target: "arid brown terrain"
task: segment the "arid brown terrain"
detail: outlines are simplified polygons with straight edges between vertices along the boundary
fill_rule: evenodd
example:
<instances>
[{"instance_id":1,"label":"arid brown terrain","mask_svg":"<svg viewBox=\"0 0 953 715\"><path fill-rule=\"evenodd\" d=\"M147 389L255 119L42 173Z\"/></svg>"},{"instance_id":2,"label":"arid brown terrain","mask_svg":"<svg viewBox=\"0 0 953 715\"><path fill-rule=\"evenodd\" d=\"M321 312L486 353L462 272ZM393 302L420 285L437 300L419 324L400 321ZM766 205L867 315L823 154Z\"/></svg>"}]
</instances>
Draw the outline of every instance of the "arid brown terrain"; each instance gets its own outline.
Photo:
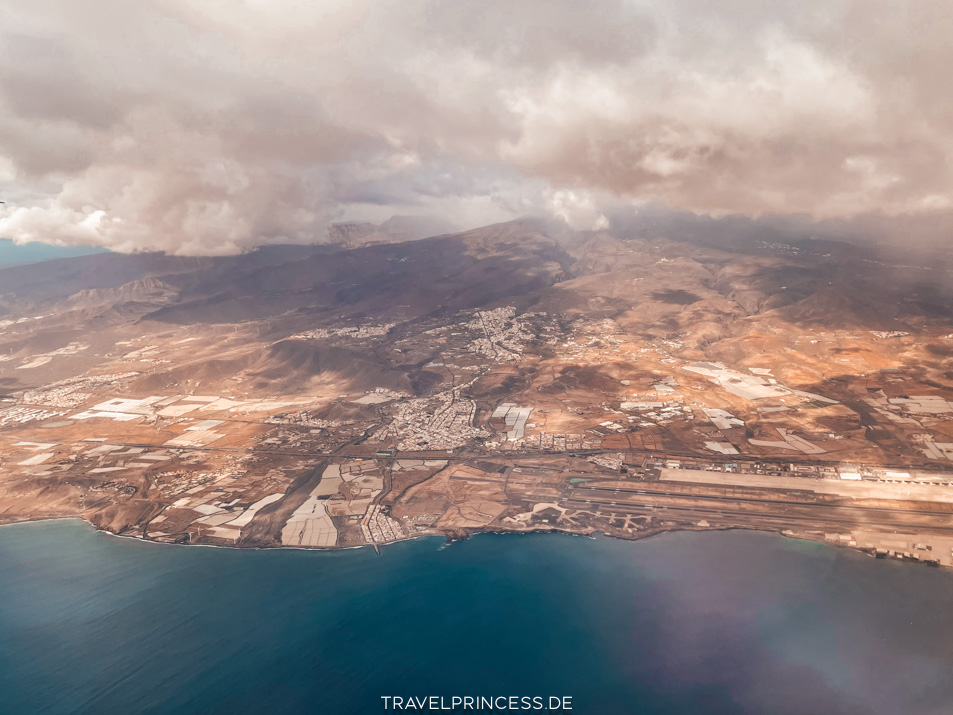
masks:
<instances>
[{"instance_id":1,"label":"arid brown terrain","mask_svg":"<svg viewBox=\"0 0 953 715\"><path fill-rule=\"evenodd\" d=\"M460 538L479 531L553 530L634 538L673 529L744 528L768 529L953 566L953 287L948 266L834 242L707 242L635 232L583 232L527 220L415 241L370 225L334 227L339 244L268 247L242 256L214 258L105 254L0 269L0 522L78 515L111 532L156 540L243 546L346 547L437 534Z\"/></svg>"}]
</instances>

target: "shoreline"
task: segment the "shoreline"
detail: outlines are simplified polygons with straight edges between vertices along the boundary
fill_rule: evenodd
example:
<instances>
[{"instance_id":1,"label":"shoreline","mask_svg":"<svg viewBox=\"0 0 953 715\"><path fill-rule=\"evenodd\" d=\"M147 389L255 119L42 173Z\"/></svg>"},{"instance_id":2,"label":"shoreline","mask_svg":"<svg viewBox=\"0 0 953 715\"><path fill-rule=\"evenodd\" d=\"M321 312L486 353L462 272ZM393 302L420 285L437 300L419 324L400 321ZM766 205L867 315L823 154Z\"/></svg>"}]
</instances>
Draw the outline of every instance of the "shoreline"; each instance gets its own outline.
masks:
<instances>
[{"instance_id":1,"label":"shoreline","mask_svg":"<svg viewBox=\"0 0 953 715\"><path fill-rule=\"evenodd\" d=\"M180 543L161 541L135 536L119 534L97 526L83 516L53 516L29 518L17 521L0 523L0 529L9 526L57 521L80 521L90 526L94 532L120 539L171 547L197 547L243 551L286 551L327 553L372 548L380 555L379 548L414 541L435 538L444 538L441 549L483 534L506 536L555 534L597 540L605 539L628 542L636 542L679 532L703 533L708 532L741 531L775 534L784 538L824 545L838 550L842 549L877 559L912 563L935 568L944 568L941 564L930 561L876 553L868 549L784 530L761 529L747 526L701 527L680 527L655 529L634 537L622 537L600 531L588 533L575 532L556 528L524 530L481 530L467 533L463 538L445 534L421 534L390 542L349 546L322 547L244 545L233 545L198 543Z\"/></svg>"}]
</instances>

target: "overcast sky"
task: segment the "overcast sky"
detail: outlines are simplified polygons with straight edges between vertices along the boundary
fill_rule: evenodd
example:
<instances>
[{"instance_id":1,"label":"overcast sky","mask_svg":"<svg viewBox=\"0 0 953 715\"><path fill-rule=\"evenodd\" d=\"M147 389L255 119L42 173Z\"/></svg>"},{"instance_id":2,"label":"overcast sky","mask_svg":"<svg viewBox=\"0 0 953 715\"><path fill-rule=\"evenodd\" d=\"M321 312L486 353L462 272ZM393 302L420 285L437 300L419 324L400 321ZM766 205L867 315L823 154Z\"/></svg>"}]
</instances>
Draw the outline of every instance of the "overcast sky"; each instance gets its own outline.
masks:
<instances>
[{"instance_id":1,"label":"overcast sky","mask_svg":"<svg viewBox=\"0 0 953 715\"><path fill-rule=\"evenodd\" d=\"M429 0L318 2L299 0L5 0L0 7L0 200L0 237L105 246L122 251L160 249L183 254L232 253L263 243L323 241L328 221L385 218L392 214L440 214L462 228L548 211L583 229L603 225L606 206L654 202L705 214L805 213L820 219L848 219L859 214L924 215L953 209L953 97L948 76L953 66L953 6L948 2L696 0L629 2L622 0Z\"/></svg>"}]
</instances>

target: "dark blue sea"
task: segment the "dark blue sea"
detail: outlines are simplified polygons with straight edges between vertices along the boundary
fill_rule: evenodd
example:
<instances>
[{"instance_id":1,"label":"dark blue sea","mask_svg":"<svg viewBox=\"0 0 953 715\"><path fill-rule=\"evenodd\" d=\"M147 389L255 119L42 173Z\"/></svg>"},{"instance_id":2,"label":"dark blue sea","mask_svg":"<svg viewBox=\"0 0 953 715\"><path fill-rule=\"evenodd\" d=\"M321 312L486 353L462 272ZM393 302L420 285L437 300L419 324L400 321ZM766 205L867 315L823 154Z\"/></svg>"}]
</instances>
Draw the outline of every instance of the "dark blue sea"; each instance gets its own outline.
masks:
<instances>
[{"instance_id":1,"label":"dark blue sea","mask_svg":"<svg viewBox=\"0 0 953 715\"><path fill-rule=\"evenodd\" d=\"M518 536L486 535L446 546L437 538L386 546L378 557L371 549L331 552L233 550L151 544L99 534L80 521L56 521L0 527L0 713L384 713L382 696L483 696L572 697L573 713L819 713L953 713L953 572L876 559L822 545L753 532L673 533L638 542L545 535Z\"/></svg>"}]
</instances>

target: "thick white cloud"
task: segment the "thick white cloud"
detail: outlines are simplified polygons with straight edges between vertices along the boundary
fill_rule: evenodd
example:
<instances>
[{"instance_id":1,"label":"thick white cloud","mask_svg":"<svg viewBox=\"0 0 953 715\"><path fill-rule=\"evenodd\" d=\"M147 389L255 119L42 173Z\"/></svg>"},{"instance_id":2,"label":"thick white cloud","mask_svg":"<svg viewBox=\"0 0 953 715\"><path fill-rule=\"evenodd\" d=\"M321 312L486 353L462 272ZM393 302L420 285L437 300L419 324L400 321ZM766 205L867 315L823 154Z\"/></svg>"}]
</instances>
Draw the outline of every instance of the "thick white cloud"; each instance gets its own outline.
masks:
<instances>
[{"instance_id":1,"label":"thick white cloud","mask_svg":"<svg viewBox=\"0 0 953 715\"><path fill-rule=\"evenodd\" d=\"M256 0L7 0L0 9L0 190L8 204L0 210L0 237L68 243L93 243L124 251L156 249L185 254L230 253L268 242L321 240L328 221L402 213L441 213L461 226L545 210L584 227L603 226L602 203L661 201L673 207L707 213L804 213L819 218L953 210L953 97L946 87L953 46L948 40L948 6L939 2L816 0L802 3L576 0L408 0L399 3Z\"/></svg>"}]
</instances>

